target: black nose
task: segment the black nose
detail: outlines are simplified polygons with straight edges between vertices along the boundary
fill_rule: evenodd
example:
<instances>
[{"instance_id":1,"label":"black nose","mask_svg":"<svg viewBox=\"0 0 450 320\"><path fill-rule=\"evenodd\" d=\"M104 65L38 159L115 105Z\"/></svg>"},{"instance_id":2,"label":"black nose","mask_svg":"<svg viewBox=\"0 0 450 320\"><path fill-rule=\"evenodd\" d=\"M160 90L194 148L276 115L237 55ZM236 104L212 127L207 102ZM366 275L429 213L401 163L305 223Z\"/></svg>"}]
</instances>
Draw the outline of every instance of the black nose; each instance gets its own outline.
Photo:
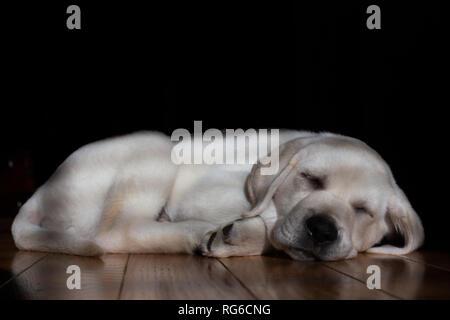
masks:
<instances>
[{"instance_id":1,"label":"black nose","mask_svg":"<svg viewBox=\"0 0 450 320\"><path fill-rule=\"evenodd\" d=\"M322 215L314 215L306 220L306 227L309 234L315 244L320 245L335 241L337 238L338 233L335 225L331 219L326 216Z\"/></svg>"}]
</instances>

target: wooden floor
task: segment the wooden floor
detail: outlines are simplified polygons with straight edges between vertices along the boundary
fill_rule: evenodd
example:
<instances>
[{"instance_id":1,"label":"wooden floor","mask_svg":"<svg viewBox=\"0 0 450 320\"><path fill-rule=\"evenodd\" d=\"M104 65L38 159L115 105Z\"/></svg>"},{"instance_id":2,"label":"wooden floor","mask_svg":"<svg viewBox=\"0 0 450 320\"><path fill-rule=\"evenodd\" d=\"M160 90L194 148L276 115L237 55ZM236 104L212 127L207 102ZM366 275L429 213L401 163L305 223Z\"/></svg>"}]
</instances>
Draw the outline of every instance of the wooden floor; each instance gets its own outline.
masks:
<instances>
[{"instance_id":1,"label":"wooden floor","mask_svg":"<svg viewBox=\"0 0 450 320\"><path fill-rule=\"evenodd\" d=\"M219 259L185 255L137 255L119 254L107 255L101 258L89 258L65 255L17 251L9 234L9 224L2 223L0 227L0 299L207 299L450 299L450 255L436 252L418 252L402 257L385 256L362 254L356 259L338 262L305 262L293 261L283 256L263 257L250 257ZM381 272L381 290L369 290L365 284L369 275L366 271L368 265L379 265ZM66 284L67 279L70 275L65 272L69 265L78 265L81 270L81 290L68 290Z\"/></svg>"}]
</instances>

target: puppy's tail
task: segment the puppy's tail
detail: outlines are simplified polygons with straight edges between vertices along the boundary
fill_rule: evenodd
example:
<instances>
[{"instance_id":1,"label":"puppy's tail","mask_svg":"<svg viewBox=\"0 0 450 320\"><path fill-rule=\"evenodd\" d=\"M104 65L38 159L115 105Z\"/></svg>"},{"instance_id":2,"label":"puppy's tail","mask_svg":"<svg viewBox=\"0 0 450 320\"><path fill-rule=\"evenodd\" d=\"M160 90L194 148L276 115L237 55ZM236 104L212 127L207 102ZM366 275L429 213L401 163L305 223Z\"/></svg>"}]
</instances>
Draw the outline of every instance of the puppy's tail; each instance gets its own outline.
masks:
<instances>
[{"instance_id":1,"label":"puppy's tail","mask_svg":"<svg viewBox=\"0 0 450 320\"><path fill-rule=\"evenodd\" d=\"M12 234L17 248L24 250L39 251L57 253L62 253L86 256L98 256L103 254L103 250L96 244L92 241L67 232L63 232L46 229L40 226L40 219L38 209L39 198L36 193L22 206L12 225Z\"/></svg>"}]
</instances>

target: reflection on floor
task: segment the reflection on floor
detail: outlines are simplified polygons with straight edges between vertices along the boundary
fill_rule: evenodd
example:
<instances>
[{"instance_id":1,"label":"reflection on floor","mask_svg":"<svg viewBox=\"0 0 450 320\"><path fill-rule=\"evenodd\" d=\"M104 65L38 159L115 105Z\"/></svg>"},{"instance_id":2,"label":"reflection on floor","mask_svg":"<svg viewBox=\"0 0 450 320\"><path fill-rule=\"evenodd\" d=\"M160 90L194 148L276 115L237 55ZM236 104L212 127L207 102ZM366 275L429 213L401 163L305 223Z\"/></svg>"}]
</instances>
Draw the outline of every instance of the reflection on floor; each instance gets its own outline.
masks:
<instances>
[{"instance_id":1,"label":"reflection on floor","mask_svg":"<svg viewBox=\"0 0 450 320\"><path fill-rule=\"evenodd\" d=\"M14 246L7 226L2 225L0 236L0 299L221 299L450 299L450 255L436 252L419 252L400 257L360 254L356 259L337 262L305 262L293 261L283 256L216 259L185 255L134 255L122 254L106 255L101 258L89 258L65 255L18 251ZM371 265L379 265L381 277L381 289L369 290L367 286L368 273L366 268ZM66 272L69 265L78 265L81 271L81 289L68 290L67 281L71 275Z\"/></svg>"}]
</instances>

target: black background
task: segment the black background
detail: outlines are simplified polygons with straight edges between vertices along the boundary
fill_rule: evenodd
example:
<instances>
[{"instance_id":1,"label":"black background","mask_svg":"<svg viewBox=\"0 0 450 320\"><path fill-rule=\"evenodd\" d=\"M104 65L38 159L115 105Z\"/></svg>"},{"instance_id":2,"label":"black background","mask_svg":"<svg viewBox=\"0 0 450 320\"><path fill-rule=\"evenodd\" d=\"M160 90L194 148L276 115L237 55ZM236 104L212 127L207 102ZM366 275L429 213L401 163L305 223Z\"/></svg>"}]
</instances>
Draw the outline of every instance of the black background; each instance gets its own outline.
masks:
<instances>
[{"instance_id":1,"label":"black background","mask_svg":"<svg viewBox=\"0 0 450 320\"><path fill-rule=\"evenodd\" d=\"M448 70L448 53L444 51L450 35L444 31L445 13L440 2L430 1L353 2L347 1L282 2L274 1L151 1L72 1L33 1L2 4L0 17L2 40L0 140L3 172L9 158L20 150L32 159L34 186L42 184L61 161L81 145L102 138L140 130L158 130L169 134L176 128L193 129L193 120L203 120L203 128L287 128L335 132L360 138L376 149L390 165L397 180L424 222L428 247L450 248L448 234L447 191L443 186L447 178L445 155L447 146ZM366 7L375 3L381 7L382 30L368 30ZM81 30L68 30L66 9L71 3L81 6ZM3 191L9 198L16 195Z\"/></svg>"}]
</instances>

